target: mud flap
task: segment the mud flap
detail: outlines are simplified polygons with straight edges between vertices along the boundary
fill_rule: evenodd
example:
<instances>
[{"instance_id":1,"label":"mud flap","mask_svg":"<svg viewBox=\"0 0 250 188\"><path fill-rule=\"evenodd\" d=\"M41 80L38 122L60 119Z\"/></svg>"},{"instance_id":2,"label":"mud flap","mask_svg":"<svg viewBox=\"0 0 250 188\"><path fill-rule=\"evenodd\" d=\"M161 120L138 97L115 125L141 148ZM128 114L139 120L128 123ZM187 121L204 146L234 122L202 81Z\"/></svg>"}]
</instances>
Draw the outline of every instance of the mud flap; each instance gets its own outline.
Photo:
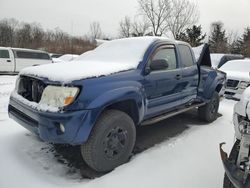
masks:
<instances>
[{"instance_id":1,"label":"mud flap","mask_svg":"<svg viewBox=\"0 0 250 188\"><path fill-rule=\"evenodd\" d=\"M227 153L223 151L222 146L226 143L221 143L219 147L220 151L221 158L224 166L225 171L227 176L236 188L250 188L250 182L249 177L246 177L246 173L242 170L236 166L235 161L233 161L229 160L228 155Z\"/></svg>"}]
</instances>

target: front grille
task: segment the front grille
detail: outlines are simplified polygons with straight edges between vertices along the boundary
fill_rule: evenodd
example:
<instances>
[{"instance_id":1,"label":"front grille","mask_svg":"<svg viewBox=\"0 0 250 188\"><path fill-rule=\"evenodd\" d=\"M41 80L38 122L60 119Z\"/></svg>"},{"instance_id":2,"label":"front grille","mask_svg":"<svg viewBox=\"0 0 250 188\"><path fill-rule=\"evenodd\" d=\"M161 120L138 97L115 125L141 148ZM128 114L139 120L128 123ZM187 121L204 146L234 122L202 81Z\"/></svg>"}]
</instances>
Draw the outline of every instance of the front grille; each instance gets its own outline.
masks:
<instances>
[{"instance_id":1,"label":"front grille","mask_svg":"<svg viewBox=\"0 0 250 188\"><path fill-rule=\"evenodd\" d=\"M238 80L234 80L228 79L226 85L228 88L236 88L238 86L239 82Z\"/></svg>"},{"instance_id":2,"label":"front grille","mask_svg":"<svg viewBox=\"0 0 250 188\"><path fill-rule=\"evenodd\" d=\"M37 102L38 103L41 99L42 94L44 89L46 86L42 81L34 78L25 76L21 76L19 79L18 86L18 91L17 89L18 94L22 96L26 99L33 102Z\"/></svg>"}]
</instances>

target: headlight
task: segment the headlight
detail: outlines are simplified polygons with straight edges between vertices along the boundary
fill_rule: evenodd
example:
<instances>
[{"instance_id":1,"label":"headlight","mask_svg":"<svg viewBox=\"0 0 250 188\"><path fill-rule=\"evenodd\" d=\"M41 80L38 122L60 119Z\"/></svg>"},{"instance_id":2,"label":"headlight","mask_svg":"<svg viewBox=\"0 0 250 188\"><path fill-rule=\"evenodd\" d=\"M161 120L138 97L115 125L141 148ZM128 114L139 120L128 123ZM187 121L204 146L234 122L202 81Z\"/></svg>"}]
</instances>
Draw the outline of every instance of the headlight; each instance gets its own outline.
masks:
<instances>
[{"instance_id":1,"label":"headlight","mask_svg":"<svg viewBox=\"0 0 250 188\"><path fill-rule=\"evenodd\" d=\"M49 106L55 107L59 107L58 108L66 106L72 103L77 95L79 91L79 88L75 87L69 87L51 86L47 86L44 90L40 101L39 104L45 104Z\"/></svg>"},{"instance_id":2,"label":"headlight","mask_svg":"<svg viewBox=\"0 0 250 188\"><path fill-rule=\"evenodd\" d=\"M247 119L246 117L241 116L237 114L234 114L237 116L238 126L238 131L242 134L247 133L245 134L250 134L250 123Z\"/></svg>"},{"instance_id":3,"label":"headlight","mask_svg":"<svg viewBox=\"0 0 250 188\"><path fill-rule=\"evenodd\" d=\"M15 86L14 90L17 91L18 91L19 84L20 80L20 76L18 75L16 79Z\"/></svg>"},{"instance_id":4,"label":"headlight","mask_svg":"<svg viewBox=\"0 0 250 188\"><path fill-rule=\"evenodd\" d=\"M240 81L239 88L242 89L246 89L250 83L248 82L242 81L241 83Z\"/></svg>"}]
</instances>

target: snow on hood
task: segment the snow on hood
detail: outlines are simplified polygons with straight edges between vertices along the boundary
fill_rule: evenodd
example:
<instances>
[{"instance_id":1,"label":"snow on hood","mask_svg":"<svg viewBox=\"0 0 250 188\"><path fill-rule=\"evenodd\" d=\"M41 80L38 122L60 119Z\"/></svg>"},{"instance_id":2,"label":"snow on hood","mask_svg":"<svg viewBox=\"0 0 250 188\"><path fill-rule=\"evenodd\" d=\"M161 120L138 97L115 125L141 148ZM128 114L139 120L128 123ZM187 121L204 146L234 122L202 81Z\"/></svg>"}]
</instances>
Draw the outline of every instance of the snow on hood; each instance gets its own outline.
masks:
<instances>
[{"instance_id":1,"label":"snow on hood","mask_svg":"<svg viewBox=\"0 0 250 188\"><path fill-rule=\"evenodd\" d=\"M132 69L136 68L135 67L129 64L121 63L106 63L95 61L74 61L70 62L64 62L56 64L48 64L39 66L31 67L23 69L20 73L22 75L29 75L38 77L47 78L52 81L58 81L64 83L68 83L72 81L81 79L94 77L98 77L127 70Z\"/></svg>"},{"instance_id":2,"label":"snow on hood","mask_svg":"<svg viewBox=\"0 0 250 188\"><path fill-rule=\"evenodd\" d=\"M250 60L231 60L233 61L229 61L225 64L218 70L220 70L226 73L227 73L227 78L239 80L246 81L250 81Z\"/></svg>"},{"instance_id":3,"label":"snow on hood","mask_svg":"<svg viewBox=\"0 0 250 188\"><path fill-rule=\"evenodd\" d=\"M227 79L230 79L244 81L248 81L248 82L250 81L250 77L249 72L243 71L245 72L235 71L224 71L222 72L226 72L227 76Z\"/></svg>"},{"instance_id":4,"label":"snow on hood","mask_svg":"<svg viewBox=\"0 0 250 188\"><path fill-rule=\"evenodd\" d=\"M93 77L97 77L111 74L132 69L136 69L142 59L145 52L151 43L159 39L159 37L138 37L136 38L132 38L120 39L107 42L96 48L96 49L82 55L70 62L65 62L58 64L50 64L33 67L29 67L24 69L19 73L22 75L28 75L47 78L52 81L57 81L65 83L75 80L83 79Z\"/></svg>"}]
</instances>

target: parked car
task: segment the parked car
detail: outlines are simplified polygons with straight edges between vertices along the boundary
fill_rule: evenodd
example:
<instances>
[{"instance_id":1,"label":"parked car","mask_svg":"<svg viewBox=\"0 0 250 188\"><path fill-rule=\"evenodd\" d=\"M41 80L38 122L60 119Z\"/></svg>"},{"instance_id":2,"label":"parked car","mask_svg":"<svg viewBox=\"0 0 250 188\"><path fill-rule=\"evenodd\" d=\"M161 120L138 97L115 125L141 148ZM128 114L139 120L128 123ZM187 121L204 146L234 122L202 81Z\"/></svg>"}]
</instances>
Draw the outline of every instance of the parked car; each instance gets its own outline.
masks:
<instances>
[{"instance_id":1,"label":"parked car","mask_svg":"<svg viewBox=\"0 0 250 188\"><path fill-rule=\"evenodd\" d=\"M208 45L205 45L197 62L195 60L193 51L188 43L157 37L137 37L139 38L117 39L103 44L92 51L83 54L75 61L23 69L19 76L16 87L11 95L9 106L9 116L45 141L60 144L81 145L81 154L86 163L94 170L100 172L107 172L128 161L134 146L136 138L136 127L155 123L172 116L182 113L191 109L198 108L199 116L204 121L211 122L216 119L219 105L219 95L225 82L225 74L211 68L211 63Z\"/></svg>"},{"instance_id":2,"label":"parked car","mask_svg":"<svg viewBox=\"0 0 250 188\"><path fill-rule=\"evenodd\" d=\"M38 65L52 63L52 61L48 53L43 51L37 50L18 48L0 47L0 73L17 73L21 70L26 67L32 66L36 66Z\"/></svg>"},{"instance_id":3,"label":"parked car","mask_svg":"<svg viewBox=\"0 0 250 188\"><path fill-rule=\"evenodd\" d=\"M62 56L64 54L51 53L50 52L50 56L53 60L53 58L58 58Z\"/></svg>"},{"instance_id":4,"label":"parked car","mask_svg":"<svg viewBox=\"0 0 250 188\"><path fill-rule=\"evenodd\" d=\"M234 145L229 156L223 150L222 148L223 142L220 146L220 151L226 174L224 180L224 188L250 188L250 118L249 120L250 114L250 86L243 93L240 101L235 105L234 109L233 124L234 122L235 134L236 140Z\"/></svg>"},{"instance_id":5,"label":"parked car","mask_svg":"<svg viewBox=\"0 0 250 188\"><path fill-rule=\"evenodd\" d=\"M241 95L246 88L250 85L250 60L232 60L223 65L219 70L220 70L226 73L227 74L227 78L225 91L225 95L228 99L229 98L237 100L240 100Z\"/></svg>"},{"instance_id":6,"label":"parked car","mask_svg":"<svg viewBox=\"0 0 250 188\"><path fill-rule=\"evenodd\" d=\"M54 63L58 63L67 62L71 61L78 57L79 57L79 55L73 54L66 54L64 55L63 55L57 58L54 58L52 59Z\"/></svg>"},{"instance_id":7,"label":"parked car","mask_svg":"<svg viewBox=\"0 0 250 188\"><path fill-rule=\"evenodd\" d=\"M211 53L211 58L212 66L213 68L218 69L222 66L229 61L234 60L244 59L244 56L239 54L225 54L215 53Z\"/></svg>"}]
</instances>

